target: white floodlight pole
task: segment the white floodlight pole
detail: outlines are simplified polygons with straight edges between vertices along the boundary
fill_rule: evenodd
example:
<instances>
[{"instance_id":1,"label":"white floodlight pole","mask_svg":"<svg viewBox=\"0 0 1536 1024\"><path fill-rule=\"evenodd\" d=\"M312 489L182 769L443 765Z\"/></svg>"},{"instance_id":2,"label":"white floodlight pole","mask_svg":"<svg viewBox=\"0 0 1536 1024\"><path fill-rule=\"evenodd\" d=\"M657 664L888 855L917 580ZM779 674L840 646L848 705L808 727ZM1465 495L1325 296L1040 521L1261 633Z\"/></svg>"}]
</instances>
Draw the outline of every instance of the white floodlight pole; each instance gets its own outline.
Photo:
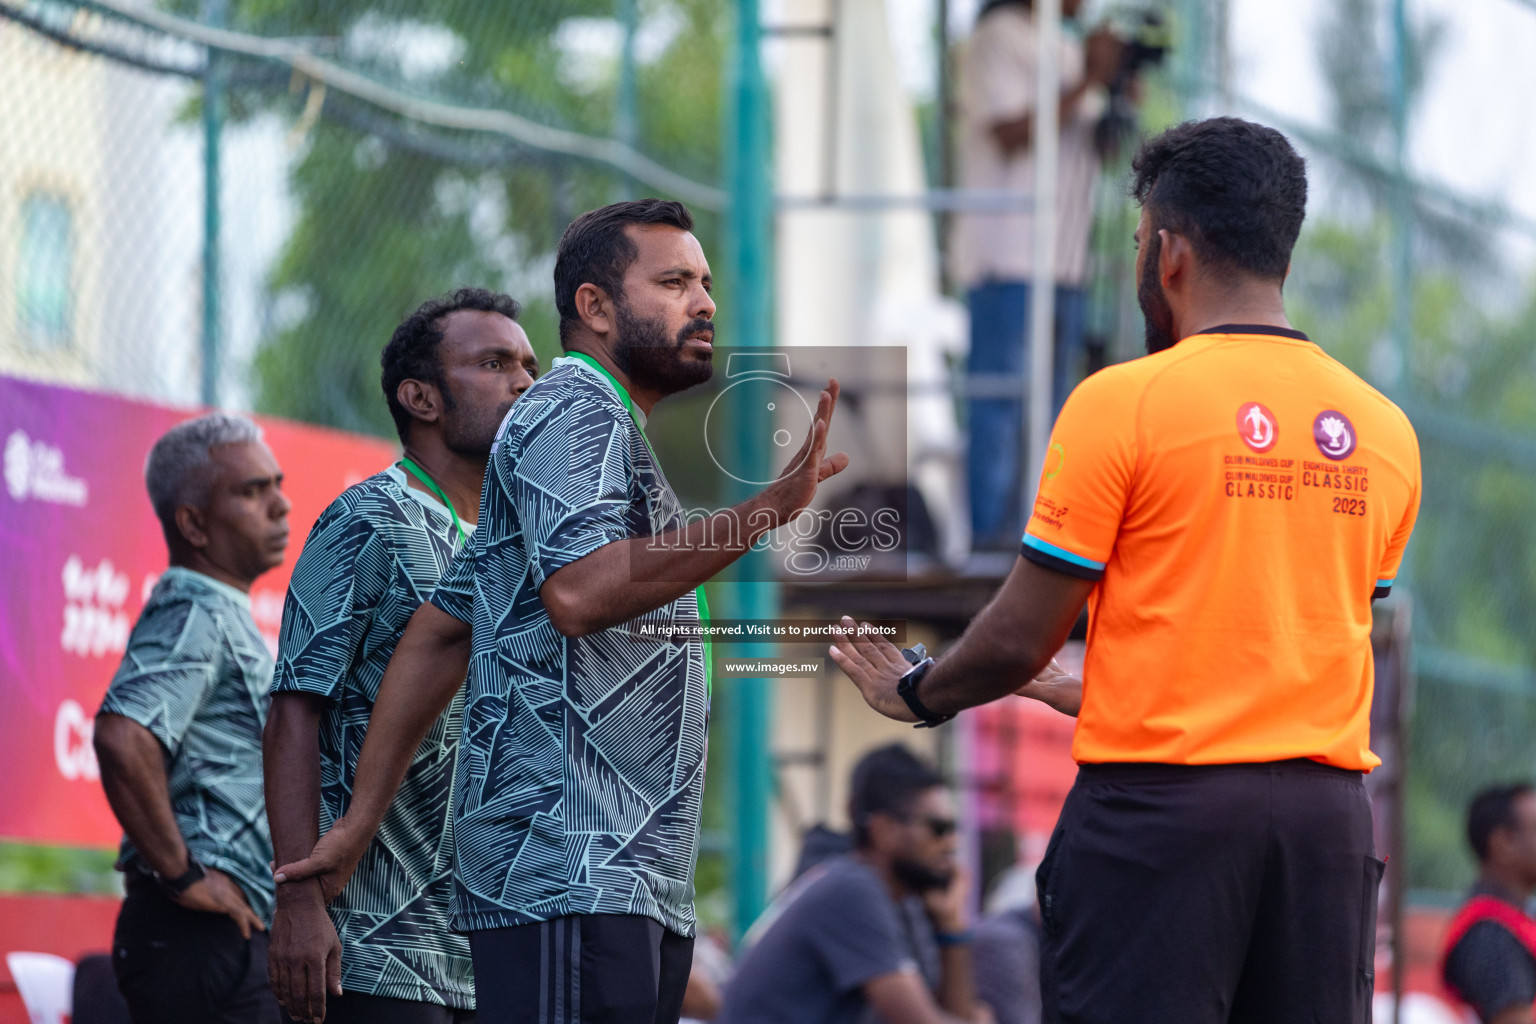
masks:
<instances>
[{"instance_id":1,"label":"white floodlight pole","mask_svg":"<svg viewBox=\"0 0 1536 1024\"><path fill-rule=\"evenodd\" d=\"M1038 44L1036 101L1033 130L1034 178L1032 278L1030 284L1030 382L1028 390L1028 435L1029 471L1021 486L1023 524L1027 526L1043 469L1053 417L1054 306L1059 122L1060 75L1058 66L1061 8L1060 0L1034 0Z\"/></svg>"}]
</instances>

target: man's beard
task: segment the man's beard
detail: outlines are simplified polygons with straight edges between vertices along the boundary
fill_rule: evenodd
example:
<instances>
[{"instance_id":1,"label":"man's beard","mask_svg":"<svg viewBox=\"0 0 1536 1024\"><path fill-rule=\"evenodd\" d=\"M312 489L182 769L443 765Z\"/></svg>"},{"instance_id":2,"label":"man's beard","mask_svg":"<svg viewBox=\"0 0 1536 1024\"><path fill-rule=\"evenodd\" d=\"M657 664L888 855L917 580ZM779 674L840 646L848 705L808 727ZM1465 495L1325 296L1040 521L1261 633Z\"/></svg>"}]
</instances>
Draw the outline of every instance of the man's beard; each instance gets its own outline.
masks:
<instances>
[{"instance_id":1,"label":"man's beard","mask_svg":"<svg viewBox=\"0 0 1536 1024\"><path fill-rule=\"evenodd\" d=\"M916 861L898 858L891 863L892 871L903 886L915 892L923 892L947 888L953 880L953 871L938 871Z\"/></svg>"},{"instance_id":2,"label":"man's beard","mask_svg":"<svg viewBox=\"0 0 1536 1024\"><path fill-rule=\"evenodd\" d=\"M1153 231L1148 240L1144 257L1142 274L1138 284L1137 299L1145 320L1145 347L1149 355L1174 346L1179 339L1174 335L1173 314L1165 293L1158 279L1161 236Z\"/></svg>"},{"instance_id":3,"label":"man's beard","mask_svg":"<svg viewBox=\"0 0 1536 1024\"><path fill-rule=\"evenodd\" d=\"M614 362L636 386L669 396L710 380L713 370L710 353L701 353L701 359L684 359L683 352L685 343L695 336L713 342L714 329L710 320L694 318L673 337L669 337L664 320L660 317L642 317L632 314L627 304L621 301L615 307L618 334L613 354Z\"/></svg>"},{"instance_id":4,"label":"man's beard","mask_svg":"<svg viewBox=\"0 0 1536 1024\"><path fill-rule=\"evenodd\" d=\"M494 407L479 409L466 408L455 400L445 380L440 389L444 401L443 442L449 450L460 456L484 459L488 458L501 424L513 404L510 394L505 403L499 403Z\"/></svg>"}]
</instances>

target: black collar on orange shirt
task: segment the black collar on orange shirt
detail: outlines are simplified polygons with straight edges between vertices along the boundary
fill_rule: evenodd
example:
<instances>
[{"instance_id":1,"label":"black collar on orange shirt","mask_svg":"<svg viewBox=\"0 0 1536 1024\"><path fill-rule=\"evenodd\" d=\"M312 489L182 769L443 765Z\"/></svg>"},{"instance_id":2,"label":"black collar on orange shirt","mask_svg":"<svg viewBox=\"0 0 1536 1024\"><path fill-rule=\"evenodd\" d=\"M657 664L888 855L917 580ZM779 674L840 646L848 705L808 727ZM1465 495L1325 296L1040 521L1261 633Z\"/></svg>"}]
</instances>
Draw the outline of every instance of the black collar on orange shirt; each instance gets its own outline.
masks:
<instances>
[{"instance_id":1,"label":"black collar on orange shirt","mask_svg":"<svg viewBox=\"0 0 1536 1024\"><path fill-rule=\"evenodd\" d=\"M1311 341L1306 334L1292 329L1269 325L1229 324L1224 324L1195 332L1199 335L1211 335L1215 334L1230 335L1275 335L1305 341Z\"/></svg>"}]
</instances>

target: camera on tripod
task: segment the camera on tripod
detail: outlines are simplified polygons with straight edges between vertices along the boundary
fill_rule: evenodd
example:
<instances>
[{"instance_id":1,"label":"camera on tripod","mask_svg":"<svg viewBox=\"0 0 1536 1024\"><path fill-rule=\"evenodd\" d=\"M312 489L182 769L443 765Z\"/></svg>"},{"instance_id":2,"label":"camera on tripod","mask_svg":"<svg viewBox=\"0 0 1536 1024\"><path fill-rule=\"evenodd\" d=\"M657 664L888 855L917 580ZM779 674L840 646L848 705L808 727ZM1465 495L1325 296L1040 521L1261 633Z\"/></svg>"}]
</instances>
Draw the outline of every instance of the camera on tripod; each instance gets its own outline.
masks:
<instances>
[{"instance_id":1,"label":"camera on tripod","mask_svg":"<svg viewBox=\"0 0 1536 1024\"><path fill-rule=\"evenodd\" d=\"M1137 125L1136 111L1130 95L1131 85L1143 70L1161 65L1171 47L1172 34L1160 11L1142 9L1110 17L1108 22L1111 32L1124 44L1118 68L1108 87L1108 106L1095 128L1095 145L1102 159L1108 161L1115 159L1135 136Z\"/></svg>"}]
</instances>

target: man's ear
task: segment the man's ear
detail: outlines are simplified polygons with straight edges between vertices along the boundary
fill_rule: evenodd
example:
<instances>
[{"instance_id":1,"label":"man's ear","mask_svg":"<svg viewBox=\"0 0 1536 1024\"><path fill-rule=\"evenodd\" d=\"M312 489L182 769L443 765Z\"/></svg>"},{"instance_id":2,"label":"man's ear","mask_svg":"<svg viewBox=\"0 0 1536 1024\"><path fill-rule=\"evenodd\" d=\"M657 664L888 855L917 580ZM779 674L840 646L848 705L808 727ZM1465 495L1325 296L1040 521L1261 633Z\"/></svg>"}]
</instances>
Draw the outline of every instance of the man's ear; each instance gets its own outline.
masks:
<instances>
[{"instance_id":1,"label":"man's ear","mask_svg":"<svg viewBox=\"0 0 1536 1024\"><path fill-rule=\"evenodd\" d=\"M428 423L436 423L441 415L443 405L439 389L433 385L413 378L402 380L397 389L397 401L416 419Z\"/></svg>"},{"instance_id":2,"label":"man's ear","mask_svg":"<svg viewBox=\"0 0 1536 1024\"><path fill-rule=\"evenodd\" d=\"M1182 274L1188 279L1193 270L1193 251L1187 236L1165 229L1158 230L1160 240L1158 274L1159 280L1165 291L1173 284L1175 278Z\"/></svg>"},{"instance_id":3,"label":"man's ear","mask_svg":"<svg viewBox=\"0 0 1536 1024\"><path fill-rule=\"evenodd\" d=\"M1509 845L1513 838L1510 827L1502 825L1495 825L1488 833L1488 861L1507 860Z\"/></svg>"},{"instance_id":4,"label":"man's ear","mask_svg":"<svg viewBox=\"0 0 1536 1024\"><path fill-rule=\"evenodd\" d=\"M592 283L582 283L575 292L574 301L577 314L588 330L597 335L605 337L614 329L614 305L612 299L603 289Z\"/></svg>"},{"instance_id":5,"label":"man's ear","mask_svg":"<svg viewBox=\"0 0 1536 1024\"><path fill-rule=\"evenodd\" d=\"M867 815L864 824L869 846L873 849L883 849L890 845L891 830L897 824L892 817L879 811Z\"/></svg>"},{"instance_id":6,"label":"man's ear","mask_svg":"<svg viewBox=\"0 0 1536 1024\"><path fill-rule=\"evenodd\" d=\"M207 518L204 510L188 505L180 505L175 512L175 523L178 531L185 542L193 548L200 550L206 547L210 540L207 530Z\"/></svg>"}]
</instances>

